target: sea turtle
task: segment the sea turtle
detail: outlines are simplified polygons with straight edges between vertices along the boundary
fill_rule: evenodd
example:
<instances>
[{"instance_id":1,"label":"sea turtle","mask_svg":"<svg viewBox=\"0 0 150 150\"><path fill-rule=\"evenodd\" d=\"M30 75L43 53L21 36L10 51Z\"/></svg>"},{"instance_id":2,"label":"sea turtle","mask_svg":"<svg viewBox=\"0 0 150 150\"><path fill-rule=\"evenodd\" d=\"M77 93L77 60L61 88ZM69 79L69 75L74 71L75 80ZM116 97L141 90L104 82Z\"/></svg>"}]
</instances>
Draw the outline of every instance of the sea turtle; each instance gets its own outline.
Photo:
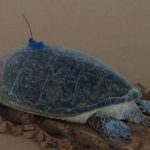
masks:
<instances>
[{"instance_id":1,"label":"sea turtle","mask_svg":"<svg viewBox=\"0 0 150 150\"><path fill-rule=\"evenodd\" d=\"M95 129L99 132L103 132L107 137L123 142L127 141L130 137L131 133L130 128L121 120L127 120L134 123L139 123L150 127L150 122L143 116L142 111L145 113L150 114L150 101L141 100L141 93L137 88L118 73L100 61L76 50L72 49L59 47L51 45L47 45L42 42L36 42L32 36L29 40L27 47L20 49L5 57L2 67L1 72L0 95L0 104L7 106L11 108L36 115L78 123L87 124Z\"/></svg>"}]
</instances>

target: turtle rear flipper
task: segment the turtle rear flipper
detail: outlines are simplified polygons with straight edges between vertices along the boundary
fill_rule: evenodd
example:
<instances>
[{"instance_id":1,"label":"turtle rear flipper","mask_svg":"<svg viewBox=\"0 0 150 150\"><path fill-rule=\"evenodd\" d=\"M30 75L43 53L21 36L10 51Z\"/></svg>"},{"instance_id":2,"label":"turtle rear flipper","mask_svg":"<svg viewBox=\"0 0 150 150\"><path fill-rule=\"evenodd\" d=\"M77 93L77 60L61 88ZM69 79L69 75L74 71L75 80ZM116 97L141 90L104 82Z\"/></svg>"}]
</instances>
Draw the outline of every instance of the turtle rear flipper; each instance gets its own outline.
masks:
<instances>
[{"instance_id":1,"label":"turtle rear flipper","mask_svg":"<svg viewBox=\"0 0 150 150\"><path fill-rule=\"evenodd\" d=\"M99 132L102 131L108 138L116 140L120 142L129 142L130 140L131 132L129 127L121 121L113 117L107 116L108 115L93 114L88 120L89 125L95 129L95 130Z\"/></svg>"}]
</instances>

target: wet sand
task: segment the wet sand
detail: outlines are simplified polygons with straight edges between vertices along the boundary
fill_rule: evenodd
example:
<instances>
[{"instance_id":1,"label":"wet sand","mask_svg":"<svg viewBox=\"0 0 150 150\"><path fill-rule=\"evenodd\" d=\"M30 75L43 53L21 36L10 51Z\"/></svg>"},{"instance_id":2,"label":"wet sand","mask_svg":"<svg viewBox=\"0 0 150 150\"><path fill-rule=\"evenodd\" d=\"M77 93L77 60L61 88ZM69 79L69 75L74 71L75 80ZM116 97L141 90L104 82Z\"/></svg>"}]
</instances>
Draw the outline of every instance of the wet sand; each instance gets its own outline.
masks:
<instances>
[{"instance_id":1,"label":"wet sand","mask_svg":"<svg viewBox=\"0 0 150 150\"><path fill-rule=\"evenodd\" d=\"M26 46L29 36L29 32L25 22L21 16L23 12L29 20L34 34L35 39L44 41L48 44L60 45L60 46L76 48L100 59L117 70L133 83L141 82L150 89L150 79L149 81L150 69L149 61L150 55L150 41L149 43L150 35L150 2L146 0L140 1L141 0L134 1L128 0L124 1L116 0L92 0L94 1L88 0L84 1L78 0L63 0L59 1L55 0L21 0L23 1L15 0L0 0L0 58L9 53L10 53L13 49ZM16 146L24 148L33 149L38 149L36 143L17 137L12 137L8 135L0 135L0 149L9 150L13 149L17 150Z\"/></svg>"}]
</instances>

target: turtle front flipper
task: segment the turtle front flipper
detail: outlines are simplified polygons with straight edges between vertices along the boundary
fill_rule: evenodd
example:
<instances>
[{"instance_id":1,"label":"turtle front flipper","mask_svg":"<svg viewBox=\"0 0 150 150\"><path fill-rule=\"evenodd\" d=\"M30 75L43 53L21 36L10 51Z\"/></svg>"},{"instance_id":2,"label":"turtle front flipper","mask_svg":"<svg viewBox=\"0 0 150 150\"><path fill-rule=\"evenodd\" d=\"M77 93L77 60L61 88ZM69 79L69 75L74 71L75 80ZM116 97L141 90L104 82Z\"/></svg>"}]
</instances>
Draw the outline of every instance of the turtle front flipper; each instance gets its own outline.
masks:
<instances>
[{"instance_id":1,"label":"turtle front flipper","mask_svg":"<svg viewBox=\"0 0 150 150\"><path fill-rule=\"evenodd\" d=\"M92 127L97 131L100 132L102 131L104 134L105 135L109 138L113 140L113 139L123 143L125 142L129 142L130 140L131 132L129 127L121 121L113 117L105 115L103 115L95 113L95 114L92 115L88 120L88 124Z\"/></svg>"},{"instance_id":2,"label":"turtle front flipper","mask_svg":"<svg viewBox=\"0 0 150 150\"><path fill-rule=\"evenodd\" d=\"M145 100L139 99L135 101L137 102L136 103L138 107L142 110L142 112L148 115L150 115L150 101L149 100Z\"/></svg>"}]
</instances>

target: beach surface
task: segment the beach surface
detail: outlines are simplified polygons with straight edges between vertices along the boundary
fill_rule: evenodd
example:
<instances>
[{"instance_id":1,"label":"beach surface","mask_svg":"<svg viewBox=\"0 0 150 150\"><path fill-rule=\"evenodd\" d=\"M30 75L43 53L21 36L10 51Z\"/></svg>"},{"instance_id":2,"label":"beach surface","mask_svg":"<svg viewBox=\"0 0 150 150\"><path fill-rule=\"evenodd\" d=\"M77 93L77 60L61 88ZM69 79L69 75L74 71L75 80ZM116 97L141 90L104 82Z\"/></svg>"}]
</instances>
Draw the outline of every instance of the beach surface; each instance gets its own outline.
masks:
<instances>
[{"instance_id":1,"label":"beach surface","mask_svg":"<svg viewBox=\"0 0 150 150\"><path fill-rule=\"evenodd\" d=\"M31 150L41 150L41 148L36 144L32 141L28 139L25 139L23 136L15 137L13 135L7 134L0 134L0 149L5 150L21 150L19 149L24 150L28 150L26 149Z\"/></svg>"},{"instance_id":2,"label":"beach surface","mask_svg":"<svg viewBox=\"0 0 150 150\"><path fill-rule=\"evenodd\" d=\"M140 82L150 90L150 64L149 66L150 58L150 1L144 0L143 1L139 0L135 1L129 0L122 1L118 0L85 0L63 0L59 1L55 0L21 0L23 1L15 0L0 0L0 58L1 58L10 53L17 48L26 47L30 35L29 30L25 22L22 17L23 13L29 20L33 33L35 39L44 41L46 44L50 44L79 49L84 52L101 60L116 70L117 70L130 81L134 83ZM120 147L114 147L114 145L100 137L96 132L86 126L76 125L69 125L73 132L67 134L74 134L73 138L75 143L82 149L94 149L98 148L109 149L120 149ZM32 140L26 139L22 136L15 137L8 134L0 134L0 149L7 150L14 150L25 149L38 150L39 148L38 144ZM124 145L124 150L131 149L147 150L150 149L149 141L150 137L150 129L139 125L130 125L133 131L132 143L128 145ZM91 140L93 144L89 144ZM76 133L77 129L80 131Z\"/></svg>"}]
</instances>

